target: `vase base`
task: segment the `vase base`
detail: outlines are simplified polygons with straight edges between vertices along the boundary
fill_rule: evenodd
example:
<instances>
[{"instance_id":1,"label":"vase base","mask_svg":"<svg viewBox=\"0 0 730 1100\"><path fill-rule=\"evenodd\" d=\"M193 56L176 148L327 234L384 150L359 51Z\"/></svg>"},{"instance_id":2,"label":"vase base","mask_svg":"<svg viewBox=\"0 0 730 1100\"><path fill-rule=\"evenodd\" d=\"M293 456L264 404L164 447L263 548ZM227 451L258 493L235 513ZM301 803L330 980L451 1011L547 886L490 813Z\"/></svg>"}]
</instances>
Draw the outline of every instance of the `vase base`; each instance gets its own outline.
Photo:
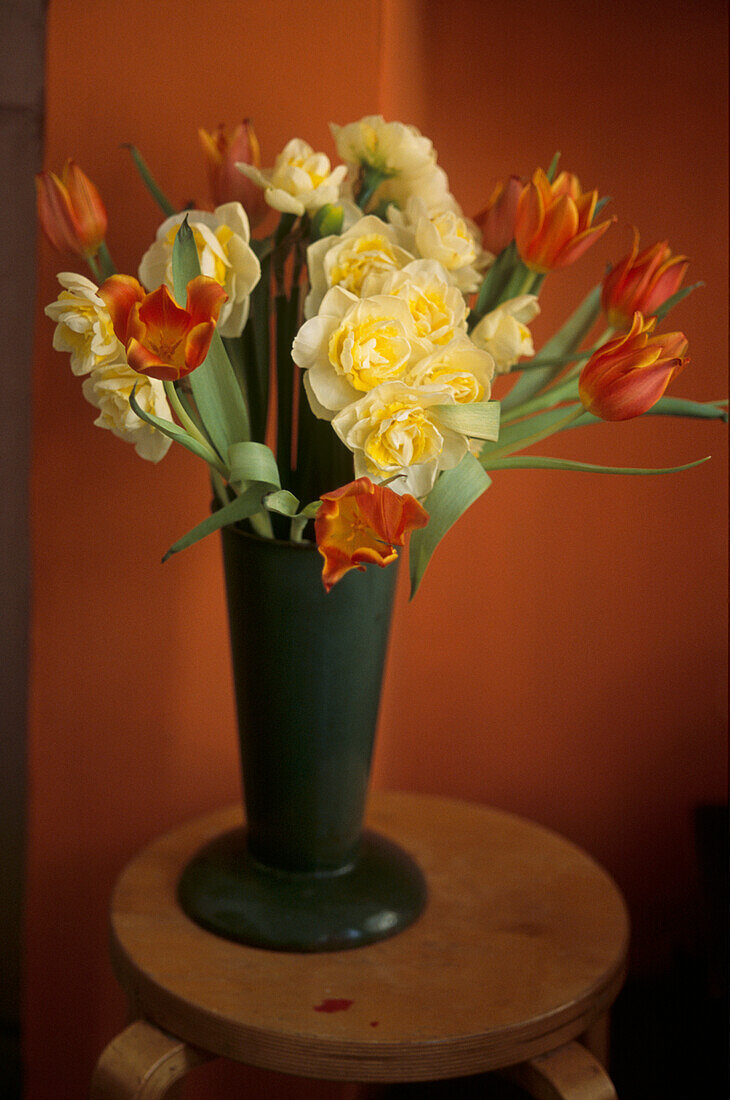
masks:
<instances>
[{"instance_id":1,"label":"vase base","mask_svg":"<svg viewBox=\"0 0 730 1100\"><path fill-rule=\"evenodd\" d=\"M370 831L364 832L358 855L351 865L335 873L287 873L263 866L249 856L243 828L222 835L204 847L185 868L177 890L182 909L197 924L226 939L265 949L296 952L319 952L355 948L393 936L416 920L426 903L426 884L420 869L403 850L383 836Z\"/></svg>"}]
</instances>

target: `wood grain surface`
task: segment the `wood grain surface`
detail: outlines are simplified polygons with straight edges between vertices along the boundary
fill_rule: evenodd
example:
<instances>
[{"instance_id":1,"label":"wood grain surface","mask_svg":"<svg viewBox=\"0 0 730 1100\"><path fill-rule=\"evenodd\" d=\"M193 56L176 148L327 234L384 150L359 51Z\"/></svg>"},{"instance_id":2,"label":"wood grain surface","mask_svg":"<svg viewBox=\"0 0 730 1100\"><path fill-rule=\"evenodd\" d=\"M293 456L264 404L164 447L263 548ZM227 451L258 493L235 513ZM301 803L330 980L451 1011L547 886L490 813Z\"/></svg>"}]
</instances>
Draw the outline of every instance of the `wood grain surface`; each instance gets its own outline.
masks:
<instances>
[{"instance_id":1,"label":"wood grain surface","mask_svg":"<svg viewBox=\"0 0 730 1100\"><path fill-rule=\"evenodd\" d=\"M175 898L176 882L186 861L209 839L241 822L240 808L229 808L191 822L157 840L130 863L118 881L112 904L112 950L116 972L135 1012L201 1049L261 1067L321 1079L372 1081L430 1080L485 1071L518 1063L558 1047L581 1034L607 1011L623 981L628 939L628 919L622 896L608 874L576 846L546 829L512 815L481 806L424 795L382 792L371 795L368 825L397 841L420 862L429 883L429 903L419 922L392 939L354 950L313 955L270 952L230 943L197 927L181 912Z\"/></svg>"}]
</instances>

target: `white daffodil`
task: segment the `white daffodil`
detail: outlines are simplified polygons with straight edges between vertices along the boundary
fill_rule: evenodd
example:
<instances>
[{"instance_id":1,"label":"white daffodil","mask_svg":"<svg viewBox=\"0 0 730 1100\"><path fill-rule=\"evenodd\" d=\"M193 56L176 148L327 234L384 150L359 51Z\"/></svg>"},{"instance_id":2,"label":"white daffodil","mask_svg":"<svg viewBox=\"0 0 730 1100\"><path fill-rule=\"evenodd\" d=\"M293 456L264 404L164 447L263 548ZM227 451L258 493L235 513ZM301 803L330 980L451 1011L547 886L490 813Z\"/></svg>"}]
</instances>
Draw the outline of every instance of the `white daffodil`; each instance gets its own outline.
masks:
<instances>
[{"instance_id":1,"label":"white daffodil","mask_svg":"<svg viewBox=\"0 0 730 1100\"><path fill-rule=\"evenodd\" d=\"M238 163L235 167L263 189L265 200L274 209L299 216L314 211L327 204L336 202L339 197L341 184L347 172L347 166L341 165L332 170L329 159L324 153L315 153L311 146L299 138L289 141L277 158L272 169L262 170L250 164Z\"/></svg>"},{"instance_id":2,"label":"white daffodil","mask_svg":"<svg viewBox=\"0 0 730 1100\"><path fill-rule=\"evenodd\" d=\"M431 214L423 201L416 196L411 196L402 212L391 207L388 213L390 221L400 229L405 247L411 247L420 257L436 260L446 269L452 282L464 293L468 294L478 289L481 281L480 271L488 262L490 258L481 248L478 242L478 236L456 207L443 209Z\"/></svg>"},{"instance_id":3,"label":"white daffodil","mask_svg":"<svg viewBox=\"0 0 730 1100\"><path fill-rule=\"evenodd\" d=\"M122 349L113 329L111 319L106 306L98 294L96 285L84 276L71 272L63 272L58 275L59 282L63 288L56 301L46 306L44 313L57 323L53 338L53 346L56 350L70 353L70 363L73 373L78 376L86 374L101 364L119 357Z\"/></svg>"},{"instance_id":4,"label":"white daffodil","mask_svg":"<svg viewBox=\"0 0 730 1100\"><path fill-rule=\"evenodd\" d=\"M488 401L491 390L491 382L494 372L494 360L488 352L478 349L466 335L459 335L444 347L440 347L416 363L406 375L405 382L412 387L436 386L448 389L457 404Z\"/></svg>"},{"instance_id":5,"label":"white daffodil","mask_svg":"<svg viewBox=\"0 0 730 1100\"><path fill-rule=\"evenodd\" d=\"M293 343L292 354L295 363L306 371L305 386L313 412L320 418L328 419L364 393L385 382L402 378L413 364L430 350L432 345L419 339L408 305L402 299L382 294L362 300L340 287L334 287L325 296L318 315L303 324Z\"/></svg>"},{"instance_id":6,"label":"white daffodil","mask_svg":"<svg viewBox=\"0 0 730 1100\"><path fill-rule=\"evenodd\" d=\"M94 421L95 425L109 430L117 437L133 444L137 453L141 458L157 463L164 457L172 441L134 413L128 400L133 389L136 385L135 398L143 410L162 419L172 420L162 381L136 373L122 359L97 367L84 381L82 391L85 398L99 410L100 416Z\"/></svg>"},{"instance_id":7,"label":"white daffodil","mask_svg":"<svg viewBox=\"0 0 730 1100\"><path fill-rule=\"evenodd\" d=\"M366 476L376 482L396 477L389 485L394 491L422 498L430 491L440 470L455 467L469 448L467 437L448 428L440 422L435 406L455 403L448 388L430 387L419 389L397 381L384 383L338 413L332 421L332 426L345 445L353 452L355 477Z\"/></svg>"},{"instance_id":8,"label":"white daffodil","mask_svg":"<svg viewBox=\"0 0 730 1100\"><path fill-rule=\"evenodd\" d=\"M494 359L498 373L508 372L521 358L534 356L534 347L531 332L527 326L541 311L536 295L525 294L503 302L481 319L472 332L472 339L477 346L487 351Z\"/></svg>"},{"instance_id":9,"label":"white daffodil","mask_svg":"<svg viewBox=\"0 0 730 1100\"><path fill-rule=\"evenodd\" d=\"M377 203L393 203L399 209L404 210L411 198L416 198L422 203L429 218L450 209L461 216L461 210L456 200L450 191L448 177L439 165L431 165L420 174L413 176L397 176L383 181L377 191Z\"/></svg>"},{"instance_id":10,"label":"white daffodil","mask_svg":"<svg viewBox=\"0 0 730 1100\"><path fill-rule=\"evenodd\" d=\"M156 240L144 255L139 267L139 279L150 292L164 283L174 295L172 268L173 245L180 225L186 216L197 247L201 274L215 279L226 291L229 299L222 305L217 326L221 336L232 337L240 335L248 318L250 293L260 279L260 264L249 244L250 236L249 222L243 206L238 201L218 206L214 212L192 210L174 215L162 223L157 232Z\"/></svg>"},{"instance_id":11,"label":"white daffodil","mask_svg":"<svg viewBox=\"0 0 730 1100\"><path fill-rule=\"evenodd\" d=\"M405 301L413 318L417 334L437 345L446 345L459 333L466 333L467 307L462 293L451 284L444 268L435 260L416 260L387 276L381 285L381 293L395 296Z\"/></svg>"},{"instance_id":12,"label":"white daffodil","mask_svg":"<svg viewBox=\"0 0 730 1100\"><path fill-rule=\"evenodd\" d=\"M346 164L354 166L364 165L381 173L385 176L417 176L436 162L436 155L430 140L422 135L415 127L398 122L386 122L381 115L371 115L344 126L330 124L331 129L339 155Z\"/></svg>"},{"instance_id":13,"label":"white daffodil","mask_svg":"<svg viewBox=\"0 0 730 1100\"><path fill-rule=\"evenodd\" d=\"M304 316L310 318L316 314L327 291L334 286L339 286L360 297L366 297L379 292L384 278L412 261L416 257L401 246L401 234L396 227L389 225L372 214L360 219L340 235L324 237L310 245L307 251L307 259L311 289L305 301Z\"/></svg>"}]
</instances>

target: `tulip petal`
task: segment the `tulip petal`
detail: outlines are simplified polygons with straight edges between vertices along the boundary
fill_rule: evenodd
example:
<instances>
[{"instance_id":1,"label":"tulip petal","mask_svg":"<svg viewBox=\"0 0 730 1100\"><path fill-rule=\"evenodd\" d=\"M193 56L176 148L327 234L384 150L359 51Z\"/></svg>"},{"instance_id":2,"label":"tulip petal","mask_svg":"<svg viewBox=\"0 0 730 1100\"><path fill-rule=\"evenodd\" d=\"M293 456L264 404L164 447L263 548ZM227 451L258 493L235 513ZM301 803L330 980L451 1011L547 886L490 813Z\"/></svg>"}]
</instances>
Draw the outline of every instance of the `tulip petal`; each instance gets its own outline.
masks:
<instances>
[{"instance_id":1,"label":"tulip petal","mask_svg":"<svg viewBox=\"0 0 730 1100\"><path fill-rule=\"evenodd\" d=\"M138 280L130 275L112 275L100 286L98 292L105 304L109 313L116 336L125 345L129 337L129 324L135 305L143 301L146 293Z\"/></svg>"},{"instance_id":2,"label":"tulip petal","mask_svg":"<svg viewBox=\"0 0 730 1100\"><path fill-rule=\"evenodd\" d=\"M185 339L184 359L187 374L202 364L206 358L215 329L215 321L204 321L192 328Z\"/></svg>"},{"instance_id":3,"label":"tulip petal","mask_svg":"<svg viewBox=\"0 0 730 1100\"><path fill-rule=\"evenodd\" d=\"M204 321L217 321L222 304L228 300L228 296L219 283L215 280L201 275L191 280L187 286L187 299L186 308L194 326Z\"/></svg>"},{"instance_id":4,"label":"tulip petal","mask_svg":"<svg viewBox=\"0 0 730 1100\"><path fill-rule=\"evenodd\" d=\"M69 250L77 253L81 251L80 230L67 190L59 178L53 172L45 172L36 176L37 202L38 217L43 231L55 249L59 251Z\"/></svg>"},{"instance_id":5,"label":"tulip petal","mask_svg":"<svg viewBox=\"0 0 730 1100\"><path fill-rule=\"evenodd\" d=\"M63 181L67 189L69 197L79 228L79 235L84 251L95 253L106 235L107 225L107 213L97 188L73 160L68 160L63 171Z\"/></svg>"},{"instance_id":6,"label":"tulip petal","mask_svg":"<svg viewBox=\"0 0 730 1100\"><path fill-rule=\"evenodd\" d=\"M661 398L681 361L664 360L654 366L631 372L618 379L604 390L595 395L591 404L586 406L589 411L605 420L616 421L633 418L646 412Z\"/></svg>"},{"instance_id":7,"label":"tulip petal","mask_svg":"<svg viewBox=\"0 0 730 1100\"><path fill-rule=\"evenodd\" d=\"M139 373L162 380L177 381L181 375L180 370L174 365L164 361L155 352L144 346L133 337L126 346L126 356L130 367Z\"/></svg>"}]
</instances>

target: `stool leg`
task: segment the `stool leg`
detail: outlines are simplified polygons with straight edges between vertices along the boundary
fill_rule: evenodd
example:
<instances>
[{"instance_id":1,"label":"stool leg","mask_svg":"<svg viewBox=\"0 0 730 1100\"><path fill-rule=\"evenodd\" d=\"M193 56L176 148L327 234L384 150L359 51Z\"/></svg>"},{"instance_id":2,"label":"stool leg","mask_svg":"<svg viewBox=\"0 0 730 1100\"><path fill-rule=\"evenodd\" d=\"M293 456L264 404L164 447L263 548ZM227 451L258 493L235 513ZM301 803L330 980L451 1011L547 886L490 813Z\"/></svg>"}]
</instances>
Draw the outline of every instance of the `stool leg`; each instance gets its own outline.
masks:
<instances>
[{"instance_id":1,"label":"stool leg","mask_svg":"<svg viewBox=\"0 0 730 1100\"><path fill-rule=\"evenodd\" d=\"M606 1069L609 1065L610 1043L610 1015L606 1013L594 1022L578 1040Z\"/></svg>"},{"instance_id":2,"label":"stool leg","mask_svg":"<svg viewBox=\"0 0 730 1100\"><path fill-rule=\"evenodd\" d=\"M100 1057L92 1078L89 1100L156 1100L169 1095L169 1090L192 1068L208 1060L211 1056L164 1032L145 1020L137 1020L111 1041Z\"/></svg>"},{"instance_id":3,"label":"stool leg","mask_svg":"<svg viewBox=\"0 0 730 1100\"><path fill-rule=\"evenodd\" d=\"M508 1079L522 1088L535 1100L617 1100L616 1092L607 1074L596 1058L577 1042L570 1042L564 1046L500 1072Z\"/></svg>"}]
</instances>

